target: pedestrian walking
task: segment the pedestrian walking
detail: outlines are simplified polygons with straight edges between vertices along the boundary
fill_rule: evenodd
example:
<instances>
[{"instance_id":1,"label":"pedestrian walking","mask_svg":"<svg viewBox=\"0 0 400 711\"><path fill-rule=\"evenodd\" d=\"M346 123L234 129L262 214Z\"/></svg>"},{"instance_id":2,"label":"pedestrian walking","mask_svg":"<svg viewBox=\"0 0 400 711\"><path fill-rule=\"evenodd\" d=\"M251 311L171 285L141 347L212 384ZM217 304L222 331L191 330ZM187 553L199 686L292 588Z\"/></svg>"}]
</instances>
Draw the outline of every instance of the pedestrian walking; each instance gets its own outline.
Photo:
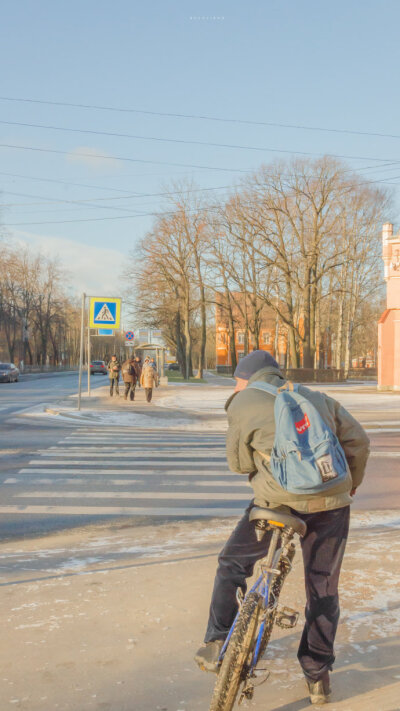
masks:
<instances>
[{"instance_id":1,"label":"pedestrian walking","mask_svg":"<svg viewBox=\"0 0 400 711\"><path fill-rule=\"evenodd\" d=\"M130 401L133 401L135 396L135 391L137 380L137 373L135 367L135 363L134 358L128 358L122 365L121 371L123 380L125 385L124 399L127 400L129 394Z\"/></svg>"},{"instance_id":2,"label":"pedestrian walking","mask_svg":"<svg viewBox=\"0 0 400 711\"><path fill-rule=\"evenodd\" d=\"M141 384L145 389L145 393L147 402L150 403L152 399L153 386L158 386L158 374L148 362L143 368L141 376Z\"/></svg>"},{"instance_id":3,"label":"pedestrian walking","mask_svg":"<svg viewBox=\"0 0 400 711\"><path fill-rule=\"evenodd\" d=\"M142 361L141 359L138 355L134 360L134 365L137 377L137 384L140 388L141 387L140 383L140 379L142 371Z\"/></svg>"},{"instance_id":4,"label":"pedestrian walking","mask_svg":"<svg viewBox=\"0 0 400 711\"><path fill-rule=\"evenodd\" d=\"M316 427L316 416L327 431L336 435L344 453L341 475L329 454L315 460L320 477L319 492L295 493L280 485L273 475L271 453L277 437L282 437L283 425L278 430L274 415L276 391L287 383L271 354L258 350L241 359L235 371L236 389L225 405L228 417L227 458L231 470L248 476L255 496L221 552L213 590L204 645L196 653L195 660L202 670L217 671L220 652L238 609L236 593L239 588L246 593L246 579L252 575L255 562L264 556L269 542L257 542L254 522L249 522L249 512L255 505L297 515L307 523L307 533L301 541L305 575L306 598L305 623L298 651L298 658L306 680L311 703L327 703L330 692L329 673L335 660L334 643L339 617L338 581L347 539L352 498L362 481L369 453L369 440L362 427L337 401L320 392L299 385L296 391L310 406L310 413L295 423L297 433L304 434L311 448L313 422ZM300 468L294 469L296 476Z\"/></svg>"},{"instance_id":5,"label":"pedestrian walking","mask_svg":"<svg viewBox=\"0 0 400 711\"><path fill-rule=\"evenodd\" d=\"M113 395L114 385L115 387L115 391L116 395L119 395L119 380L121 365L117 358L116 354L113 354L110 361L108 365L109 376L110 382L110 394L111 398Z\"/></svg>"}]
</instances>

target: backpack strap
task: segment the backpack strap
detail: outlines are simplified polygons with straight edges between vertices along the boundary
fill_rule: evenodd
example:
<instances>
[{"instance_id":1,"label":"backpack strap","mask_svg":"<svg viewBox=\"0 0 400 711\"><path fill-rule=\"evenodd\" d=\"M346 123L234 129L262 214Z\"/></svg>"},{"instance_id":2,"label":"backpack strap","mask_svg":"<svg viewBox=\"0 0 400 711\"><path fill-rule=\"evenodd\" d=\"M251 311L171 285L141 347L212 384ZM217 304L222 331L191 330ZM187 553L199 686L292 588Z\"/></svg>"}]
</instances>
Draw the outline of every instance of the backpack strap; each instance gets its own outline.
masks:
<instances>
[{"instance_id":1,"label":"backpack strap","mask_svg":"<svg viewBox=\"0 0 400 711\"><path fill-rule=\"evenodd\" d=\"M279 389L277 387L265 382L261 381L256 381L252 383L247 387L250 388L257 389L268 393L276 397L278 394Z\"/></svg>"}]
</instances>

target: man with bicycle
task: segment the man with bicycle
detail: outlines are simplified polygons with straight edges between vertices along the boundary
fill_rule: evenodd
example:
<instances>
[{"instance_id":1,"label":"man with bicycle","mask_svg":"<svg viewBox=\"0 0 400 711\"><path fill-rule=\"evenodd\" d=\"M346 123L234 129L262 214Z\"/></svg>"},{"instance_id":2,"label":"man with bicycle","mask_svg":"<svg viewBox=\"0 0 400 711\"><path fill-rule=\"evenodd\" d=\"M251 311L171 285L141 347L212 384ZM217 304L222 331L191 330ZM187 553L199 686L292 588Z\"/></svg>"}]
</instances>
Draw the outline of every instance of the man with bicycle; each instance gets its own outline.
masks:
<instances>
[{"instance_id":1,"label":"man with bicycle","mask_svg":"<svg viewBox=\"0 0 400 711\"><path fill-rule=\"evenodd\" d=\"M252 575L255 562L265 555L265 542L257 541L254 524L249 522L249 512L254 505L299 515L307 525L307 533L301 541L304 565L307 603L305 613L306 620L298 652L298 658L307 682L311 703L327 703L330 692L329 673L335 660L334 643L339 617L338 581L348 534L350 505L357 488L362 481L369 452L369 440L360 424L335 400L320 392L299 386L298 392L312 404L325 424L335 433L345 454L348 466L348 476L325 491L312 494L293 494L279 485L272 475L269 460L276 432L273 396L249 385L262 382L281 388L286 382L272 356L265 351L255 351L241 360L235 372L236 389L225 405L228 417L227 457L230 468L239 473L247 474L254 491L254 499L239 522L220 554L214 585L204 645L196 653L195 660L202 670L217 671L221 649L238 610L237 593L239 588L246 593L246 579Z\"/></svg>"}]
</instances>

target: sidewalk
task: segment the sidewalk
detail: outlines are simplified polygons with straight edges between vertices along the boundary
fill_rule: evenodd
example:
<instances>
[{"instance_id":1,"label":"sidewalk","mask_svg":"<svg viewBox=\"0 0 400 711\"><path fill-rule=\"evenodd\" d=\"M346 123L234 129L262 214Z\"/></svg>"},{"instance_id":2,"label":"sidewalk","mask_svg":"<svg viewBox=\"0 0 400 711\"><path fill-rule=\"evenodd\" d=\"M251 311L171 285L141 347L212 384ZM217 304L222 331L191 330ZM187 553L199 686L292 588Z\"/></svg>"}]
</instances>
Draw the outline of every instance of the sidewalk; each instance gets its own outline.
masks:
<instances>
[{"instance_id":1,"label":"sidewalk","mask_svg":"<svg viewBox=\"0 0 400 711\"><path fill-rule=\"evenodd\" d=\"M203 636L217 555L235 521L214 520L206 522L179 522L157 526L127 527L121 524L74 531L0 546L2 598L0 660L2 671L2 707L33 711L206 711L215 678L198 670L191 659ZM341 579L342 614L337 640L331 711L397 711L400 707L400 516L398 512L369 514L357 512L353 516L351 534ZM301 622L295 630L276 630L267 654L271 675L266 684L256 689L251 708L255 711L302 711L310 708L295 654L301 632L304 602L302 560L298 551L293 571L286 582L281 601L301 609Z\"/></svg>"},{"instance_id":2,"label":"sidewalk","mask_svg":"<svg viewBox=\"0 0 400 711\"><path fill-rule=\"evenodd\" d=\"M45 411L36 409L32 413L32 417L42 417L46 415L51 418L67 419L78 424L103 424L108 426L174 429L226 431L226 416L223 405L232 388L223 388L222 402L218 401L214 407L209 397L207 387L197 384L171 385L154 389L151 403L146 402L144 388L136 388L134 401L124 400L124 385L120 383L119 396L110 397L108 383L95 389L89 398L86 391L82 393L81 410L77 411L77 394L60 400L58 404L46 407ZM198 390L204 391L199 395Z\"/></svg>"}]
</instances>

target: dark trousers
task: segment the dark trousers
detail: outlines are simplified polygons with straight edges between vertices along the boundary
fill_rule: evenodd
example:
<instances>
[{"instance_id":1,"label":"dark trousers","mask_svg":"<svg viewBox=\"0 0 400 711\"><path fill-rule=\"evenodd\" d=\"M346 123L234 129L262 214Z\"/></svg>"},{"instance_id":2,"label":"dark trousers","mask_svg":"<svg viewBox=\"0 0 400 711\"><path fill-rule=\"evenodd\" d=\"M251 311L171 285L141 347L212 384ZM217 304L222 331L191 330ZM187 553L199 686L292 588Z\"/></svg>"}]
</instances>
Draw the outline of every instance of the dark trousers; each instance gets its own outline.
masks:
<instances>
[{"instance_id":1,"label":"dark trousers","mask_svg":"<svg viewBox=\"0 0 400 711\"><path fill-rule=\"evenodd\" d=\"M147 402L150 403L152 399L152 393L153 389L151 388L145 388L145 393Z\"/></svg>"},{"instance_id":2,"label":"dark trousers","mask_svg":"<svg viewBox=\"0 0 400 711\"><path fill-rule=\"evenodd\" d=\"M335 658L333 648L339 617L338 581L348 534L350 511L350 506L338 509L310 514L297 514L307 523L307 535L301 540L305 577L306 598L305 623L298 652L298 659L306 676L311 680L318 680L326 670L330 670ZM255 562L263 557L269 544L271 533L267 533L262 542L257 542L255 534L254 523L249 523L249 514L252 504L237 525L220 554L211 602L209 619L205 638L205 642L226 637L237 611L236 591L238 587L246 592L246 579L252 575Z\"/></svg>"},{"instance_id":3,"label":"dark trousers","mask_svg":"<svg viewBox=\"0 0 400 711\"><path fill-rule=\"evenodd\" d=\"M115 389L116 395L119 395L119 380L116 378L110 378L110 393L111 397L113 395L113 391L114 385L115 383Z\"/></svg>"},{"instance_id":4,"label":"dark trousers","mask_svg":"<svg viewBox=\"0 0 400 711\"><path fill-rule=\"evenodd\" d=\"M136 383L130 382L125 382L125 391L124 395L125 399L127 399L129 394L130 400L133 401L135 396L135 393Z\"/></svg>"}]
</instances>

